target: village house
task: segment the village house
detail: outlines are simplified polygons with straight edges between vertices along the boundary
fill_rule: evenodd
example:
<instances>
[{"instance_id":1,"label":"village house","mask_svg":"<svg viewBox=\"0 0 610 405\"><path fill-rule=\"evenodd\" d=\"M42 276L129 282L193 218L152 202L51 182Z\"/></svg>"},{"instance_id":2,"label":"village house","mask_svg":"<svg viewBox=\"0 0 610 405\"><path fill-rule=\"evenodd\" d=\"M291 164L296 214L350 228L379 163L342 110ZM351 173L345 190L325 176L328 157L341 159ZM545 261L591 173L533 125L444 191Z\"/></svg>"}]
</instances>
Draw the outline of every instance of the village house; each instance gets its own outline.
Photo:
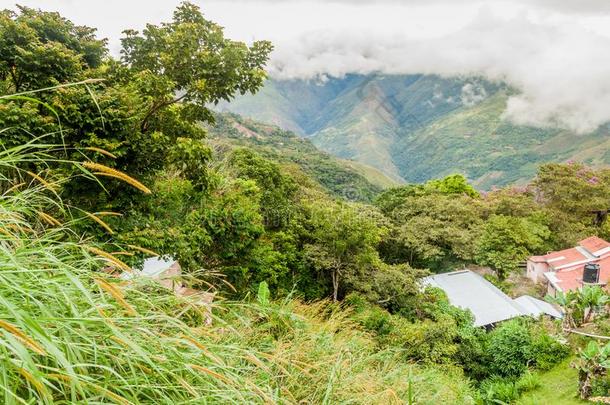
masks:
<instances>
[{"instance_id":1,"label":"village house","mask_svg":"<svg viewBox=\"0 0 610 405\"><path fill-rule=\"evenodd\" d=\"M595 285L606 286L610 277L610 243L596 236L593 236L580 241L576 247L554 252L541 256L532 256L527 261L527 276L536 283L546 283L548 294L553 296L558 292L564 292L581 289L584 285Z\"/></svg>"},{"instance_id":2,"label":"village house","mask_svg":"<svg viewBox=\"0 0 610 405\"><path fill-rule=\"evenodd\" d=\"M422 278L422 285L443 289L450 303L454 306L469 310L474 316L474 325L489 328L499 322L518 317L527 316L537 318L541 316L548 316L552 318L562 318L562 313L549 303L527 295L513 299L480 275L469 270L462 270L434 275Z\"/></svg>"}]
</instances>

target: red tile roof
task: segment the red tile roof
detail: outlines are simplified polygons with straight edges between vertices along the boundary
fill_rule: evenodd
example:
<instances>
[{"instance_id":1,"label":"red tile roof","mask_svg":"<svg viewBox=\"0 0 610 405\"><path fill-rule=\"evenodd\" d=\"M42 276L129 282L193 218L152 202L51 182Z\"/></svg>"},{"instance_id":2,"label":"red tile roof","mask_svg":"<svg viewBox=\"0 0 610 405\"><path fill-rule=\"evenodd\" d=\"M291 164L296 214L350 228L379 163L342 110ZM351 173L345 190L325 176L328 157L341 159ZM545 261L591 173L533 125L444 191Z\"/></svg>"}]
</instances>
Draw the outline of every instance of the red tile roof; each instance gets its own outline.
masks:
<instances>
[{"instance_id":1,"label":"red tile roof","mask_svg":"<svg viewBox=\"0 0 610 405\"><path fill-rule=\"evenodd\" d=\"M538 262L546 262L549 266L550 272L546 273L548 279L557 287L564 291L574 290L582 287L582 281L584 265L588 263L598 263L600 266L600 283L607 283L610 279L610 243L600 238L593 236L580 241L577 247L556 252L552 252L543 256L535 256L529 259Z\"/></svg>"},{"instance_id":2,"label":"red tile roof","mask_svg":"<svg viewBox=\"0 0 610 405\"><path fill-rule=\"evenodd\" d=\"M610 248L610 243L596 236L592 236L583 240L579 242L579 245L583 247L592 254L594 254L599 251L606 248Z\"/></svg>"},{"instance_id":3,"label":"red tile roof","mask_svg":"<svg viewBox=\"0 0 610 405\"><path fill-rule=\"evenodd\" d=\"M577 248L570 248L559 251L551 252L542 256L533 256L528 259L532 261L537 262L547 263L552 270L561 269L574 263L575 264L595 258L592 256L587 256L586 252L581 251Z\"/></svg>"}]
</instances>

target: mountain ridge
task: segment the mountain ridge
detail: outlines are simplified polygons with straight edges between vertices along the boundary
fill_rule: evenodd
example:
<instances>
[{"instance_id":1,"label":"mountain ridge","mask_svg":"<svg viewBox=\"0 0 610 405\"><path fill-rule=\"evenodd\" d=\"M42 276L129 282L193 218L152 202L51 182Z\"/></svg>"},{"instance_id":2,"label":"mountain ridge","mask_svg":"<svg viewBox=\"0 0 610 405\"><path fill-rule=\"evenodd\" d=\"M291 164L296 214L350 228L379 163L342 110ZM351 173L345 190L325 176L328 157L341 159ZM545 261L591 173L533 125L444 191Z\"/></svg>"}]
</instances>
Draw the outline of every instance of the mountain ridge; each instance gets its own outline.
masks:
<instances>
[{"instance_id":1,"label":"mountain ridge","mask_svg":"<svg viewBox=\"0 0 610 405\"><path fill-rule=\"evenodd\" d=\"M396 181L420 182L454 173L464 174L481 190L514 183L521 184L532 178L538 165L550 161L578 160L591 165L610 164L608 129L606 125L589 134L579 135L557 128L539 128L514 124L503 118L507 100L516 91L503 83L493 83L477 77L445 78L433 75L373 75L354 75L317 81L295 80L285 81L269 80L261 92L254 96L242 96L230 104L219 104L219 110L234 112L257 120L274 124L308 138L318 147L340 158L354 160L376 168Z\"/></svg>"}]
</instances>

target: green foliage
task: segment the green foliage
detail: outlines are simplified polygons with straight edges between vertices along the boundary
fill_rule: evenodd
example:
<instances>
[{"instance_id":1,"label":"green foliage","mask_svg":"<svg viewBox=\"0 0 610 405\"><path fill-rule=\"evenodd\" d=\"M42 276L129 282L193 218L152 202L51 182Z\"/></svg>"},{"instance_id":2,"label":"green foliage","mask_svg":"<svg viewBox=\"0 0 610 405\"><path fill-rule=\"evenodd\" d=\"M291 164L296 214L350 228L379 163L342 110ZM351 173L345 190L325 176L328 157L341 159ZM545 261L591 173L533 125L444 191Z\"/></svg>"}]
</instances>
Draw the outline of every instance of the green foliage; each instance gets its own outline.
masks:
<instances>
[{"instance_id":1,"label":"green foliage","mask_svg":"<svg viewBox=\"0 0 610 405\"><path fill-rule=\"evenodd\" d=\"M464 194L474 198L479 197L479 193L469 184L467 178L460 174L453 174L455 175L450 175L441 179L430 180L424 184L424 189L428 189L437 191L443 194Z\"/></svg>"},{"instance_id":2,"label":"green foliage","mask_svg":"<svg viewBox=\"0 0 610 405\"><path fill-rule=\"evenodd\" d=\"M326 279L330 278L332 285L332 296L334 301L338 301L340 290L344 282L348 285L353 285L367 278L373 269L379 266L380 262L376 248L381 239L383 230L380 226L380 216L373 210L360 206L345 203L329 201L325 204L313 204L307 207L307 226L309 230L311 241L304 246L306 259L310 265Z\"/></svg>"},{"instance_id":3,"label":"green foliage","mask_svg":"<svg viewBox=\"0 0 610 405\"><path fill-rule=\"evenodd\" d=\"M589 322L596 314L602 312L603 308L610 302L610 295L604 289L599 286L585 286L580 290L574 290L566 292L558 292L553 296L547 296L545 300L560 306L565 314L563 321L568 328L577 327Z\"/></svg>"},{"instance_id":4,"label":"green foliage","mask_svg":"<svg viewBox=\"0 0 610 405\"><path fill-rule=\"evenodd\" d=\"M514 271L519 263L527 259L531 254L540 250L545 244L551 233L546 224L537 218L522 218L500 215L492 215L486 222L478 242L476 257L479 264L487 265L493 268L500 279L505 279L510 272Z\"/></svg>"},{"instance_id":5,"label":"green foliage","mask_svg":"<svg viewBox=\"0 0 610 405\"><path fill-rule=\"evenodd\" d=\"M537 369L545 371L550 369L558 364L570 355L570 348L568 344L560 342L555 338L547 334L546 332L538 330L534 332L533 341L533 347L534 359Z\"/></svg>"},{"instance_id":6,"label":"green foliage","mask_svg":"<svg viewBox=\"0 0 610 405\"><path fill-rule=\"evenodd\" d=\"M425 402L471 403L472 391L465 379L458 374L410 364L392 350L375 348L370 339L340 312L324 303L309 306L296 302L277 304L262 298L263 306L244 302L215 304L215 324L204 326L201 314L188 302L144 279L135 279L127 284L96 270L105 265L105 259L92 254L88 242L74 243L65 241L69 228L45 226L33 213L50 205L61 205L46 188L33 185L24 189L14 188L0 197L3 209L2 228L11 230L1 235L4 248L0 254L2 314L0 341L2 345L3 390L0 396L4 402L18 401L38 403L87 402L139 403L148 402L280 402L289 401L320 402L373 401L381 403L414 395ZM3 170L8 156L4 155L0 160ZM8 179L2 177L3 189L8 188ZM341 365L341 373L329 365Z\"/></svg>"},{"instance_id":7,"label":"green foliage","mask_svg":"<svg viewBox=\"0 0 610 405\"><path fill-rule=\"evenodd\" d=\"M559 363L570 353L569 347L559 342L548 334L542 327L520 320L511 320L501 324L489 334L489 339L487 350L491 360L489 364L489 374L503 377L516 378L523 374L528 367L536 367L542 370L547 370Z\"/></svg>"},{"instance_id":8,"label":"green foliage","mask_svg":"<svg viewBox=\"0 0 610 405\"><path fill-rule=\"evenodd\" d=\"M249 47L243 43L226 39L220 26L204 18L198 7L191 3L183 2L175 10L172 22L156 26L149 23L142 33L132 30L125 31L121 51L123 59L137 75L138 80L142 81L143 93L150 103L149 109L141 123L142 133L149 128L149 120L155 112L180 101L202 106L222 100L228 101L237 93L243 94L258 90L266 76L263 67L272 48L268 41L256 41ZM200 118L210 118L206 110L201 107Z\"/></svg>"},{"instance_id":9,"label":"green foliage","mask_svg":"<svg viewBox=\"0 0 610 405\"><path fill-rule=\"evenodd\" d=\"M269 305L270 299L270 292L267 283L263 281L263 282L259 283L259 286L257 295L257 299L259 303L263 306L265 306Z\"/></svg>"},{"instance_id":10,"label":"green foliage","mask_svg":"<svg viewBox=\"0 0 610 405\"><path fill-rule=\"evenodd\" d=\"M592 395L595 382L598 381L607 375L610 368L610 343L603 345L591 340L586 347L580 351L579 356L574 365L578 371L579 375L579 394L582 399L587 399Z\"/></svg>"},{"instance_id":11,"label":"green foliage","mask_svg":"<svg viewBox=\"0 0 610 405\"><path fill-rule=\"evenodd\" d=\"M295 215L294 204L298 187L294 180L290 177L283 174L279 166L273 162L265 159L256 154L256 153L246 149L237 149L229 156L229 164L235 171L237 177L254 180L262 192L261 201L261 208L265 223L268 229L279 229L287 226L288 224Z\"/></svg>"},{"instance_id":12,"label":"green foliage","mask_svg":"<svg viewBox=\"0 0 610 405\"><path fill-rule=\"evenodd\" d=\"M530 333L525 323L518 321L508 321L503 323L491 332L489 342L488 348L492 362L490 365L490 373L496 375L506 377L517 377L524 373L528 364L534 357L532 350L533 342Z\"/></svg>"},{"instance_id":13,"label":"green foliage","mask_svg":"<svg viewBox=\"0 0 610 405\"><path fill-rule=\"evenodd\" d=\"M392 231L382 247L382 256L391 262L399 262L406 261L413 266L433 268L438 271L447 268L463 259L468 260L473 256L478 230L481 222L480 204L469 197L433 193L406 197L401 204L394 209L390 215L393 223Z\"/></svg>"},{"instance_id":14,"label":"green foliage","mask_svg":"<svg viewBox=\"0 0 610 405\"><path fill-rule=\"evenodd\" d=\"M481 396L484 403L512 403L519 398L523 394L534 390L541 385L540 378L535 374L528 372L516 380L504 379L496 377L493 377L483 382L480 387Z\"/></svg>"},{"instance_id":15,"label":"green foliage","mask_svg":"<svg viewBox=\"0 0 610 405\"><path fill-rule=\"evenodd\" d=\"M98 67L106 55L106 45L104 40L96 40L95 29L82 26L77 26L57 13L41 11L18 5L18 12L8 10L0 11L0 81L5 81L4 91L16 93L29 90L40 89L84 78L86 69Z\"/></svg>"},{"instance_id":16,"label":"green foliage","mask_svg":"<svg viewBox=\"0 0 610 405\"><path fill-rule=\"evenodd\" d=\"M254 151L263 157L281 165L283 169L301 177L307 176L322 186L324 190L335 196L354 201L370 202L383 186L393 182L380 174L381 180L372 177L370 168L363 174L359 172L359 167L354 168L353 162L343 161L319 150L307 139L303 139L292 133L273 126L255 122L233 114L216 114L215 119L216 123L208 128L211 142L217 145L219 153L224 154L235 148L246 148ZM301 169L297 173L296 168Z\"/></svg>"},{"instance_id":17,"label":"green foliage","mask_svg":"<svg viewBox=\"0 0 610 405\"><path fill-rule=\"evenodd\" d=\"M534 183L537 192L544 205L553 213L550 217L553 221L552 225L557 231L555 237L564 243L571 243L591 233L598 234L603 237L610 236L604 226L600 229L594 227L595 223L592 211L606 209L607 201L607 196L610 191L610 172L606 169L594 170L581 164L560 164L550 163L540 167Z\"/></svg>"}]
</instances>

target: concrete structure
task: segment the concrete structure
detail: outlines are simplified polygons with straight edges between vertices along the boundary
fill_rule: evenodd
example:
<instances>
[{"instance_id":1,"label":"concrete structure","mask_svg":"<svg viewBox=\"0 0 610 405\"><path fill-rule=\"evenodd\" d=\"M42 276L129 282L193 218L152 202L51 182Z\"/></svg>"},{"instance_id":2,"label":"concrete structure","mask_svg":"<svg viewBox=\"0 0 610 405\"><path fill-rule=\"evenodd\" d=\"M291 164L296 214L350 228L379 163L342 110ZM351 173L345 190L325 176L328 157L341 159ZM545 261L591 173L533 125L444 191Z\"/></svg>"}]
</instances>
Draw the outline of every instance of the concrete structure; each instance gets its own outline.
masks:
<instances>
[{"instance_id":1,"label":"concrete structure","mask_svg":"<svg viewBox=\"0 0 610 405\"><path fill-rule=\"evenodd\" d=\"M422 285L440 288L445 292L451 304L461 308L470 310L475 317L474 326L491 326L498 322L521 316L531 316L538 317L543 314L557 318L561 318L561 312L544 302L531 297L525 296L514 300L481 276L469 270L462 270L453 272L434 275L422 279ZM517 300L523 302L523 306Z\"/></svg>"},{"instance_id":2,"label":"concrete structure","mask_svg":"<svg viewBox=\"0 0 610 405\"><path fill-rule=\"evenodd\" d=\"M583 272L585 264L600 264L599 285L606 285L610 277L610 243L598 237L594 236L580 241L576 247L548 253L542 256L531 256L527 262L527 276L535 282L547 284L547 292L553 296L558 291L568 291L583 288Z\"/></svg>"}]
</instances>

